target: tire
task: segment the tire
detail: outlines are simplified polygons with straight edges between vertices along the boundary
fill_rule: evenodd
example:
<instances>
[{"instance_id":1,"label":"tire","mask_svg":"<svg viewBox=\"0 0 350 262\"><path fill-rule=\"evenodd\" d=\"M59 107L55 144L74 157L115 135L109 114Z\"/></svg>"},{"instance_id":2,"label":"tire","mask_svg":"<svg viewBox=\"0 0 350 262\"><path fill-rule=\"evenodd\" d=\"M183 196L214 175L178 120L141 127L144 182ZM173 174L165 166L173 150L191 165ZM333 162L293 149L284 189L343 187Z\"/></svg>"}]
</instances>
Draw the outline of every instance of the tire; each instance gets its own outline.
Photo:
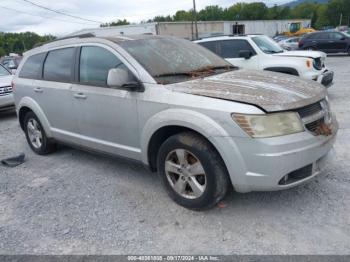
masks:
<instances>
[{"instance_id":1,"label":"tire","mask_svg":"<svg viewBox=\"0 0 350 262\"><path fill-rule=\"evenodd\" d=\"M186 208L199 211L208 209L214 206L225 197L228 190L230 181L227 170L223 161L218 153L212 145L202 137L191 132L185 132L173 136L169 138L161 145L157 159L158 173L165 188L169 196L178 204ZM180 163L185 164L181 167Z\"/></svg>"},{"instance_id":2,"label":"tire","mask_svg":"<svg viewBox=\"0 0 350 262\"><path fill-rule=\"evenodd\" d=\"M28 112L25 116L24 121L24 130L26 137L28 143L30 147L36 154L41 155L46 155L51 153L55 151L56 147L56 146L53 142L48 139L42 125L36 115L32 112Z\"/></svg>"}]
</instances>

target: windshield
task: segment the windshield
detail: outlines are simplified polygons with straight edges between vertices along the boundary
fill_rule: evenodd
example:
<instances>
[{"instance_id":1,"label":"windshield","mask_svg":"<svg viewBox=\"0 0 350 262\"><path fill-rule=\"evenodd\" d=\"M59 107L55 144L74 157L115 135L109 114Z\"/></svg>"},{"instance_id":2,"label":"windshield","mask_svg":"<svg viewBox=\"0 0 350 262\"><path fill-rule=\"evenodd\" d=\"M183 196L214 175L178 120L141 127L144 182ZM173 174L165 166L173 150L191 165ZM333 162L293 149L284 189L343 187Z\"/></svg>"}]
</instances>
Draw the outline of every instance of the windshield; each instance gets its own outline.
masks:
<instances>
[{"instance_id":1,"label":"windshield","mask_svg":"<svg viewBox=\"0 0 350 262\"><path fill-rule=\"evenodd\" d=\"M235 68L223 59L210 51L202 47L187 40L172 38L158 38L151 38L121 42L119 45L125 49L129 53L153 76L158 83L163 84L167 84L189 80L191 78L204 77L209 75L221 73L229 71Z\"/></svg>"},{"instance_id":2,"label":"windshield","mask_svg":"<svg viewBox=\"0 0 350 262\"><path fill-rule=\"evenodd\" d=\"M274 41L270 38L266 36L254 36L256 37L252 37L252 39L259 48L264 52L269 54L280 53L284 52L282 48Z\"/></svg>"},{"instance_id":3,"label":"windshield","mask_svg":"<svg viewBox=\"0 0 350 262\"><path fill-rule=\"evenodd\" d=\"M0 76L6 76L10 75L10 72L6 70L3 66L0 65Z\"/></svg>"}]
</instances>

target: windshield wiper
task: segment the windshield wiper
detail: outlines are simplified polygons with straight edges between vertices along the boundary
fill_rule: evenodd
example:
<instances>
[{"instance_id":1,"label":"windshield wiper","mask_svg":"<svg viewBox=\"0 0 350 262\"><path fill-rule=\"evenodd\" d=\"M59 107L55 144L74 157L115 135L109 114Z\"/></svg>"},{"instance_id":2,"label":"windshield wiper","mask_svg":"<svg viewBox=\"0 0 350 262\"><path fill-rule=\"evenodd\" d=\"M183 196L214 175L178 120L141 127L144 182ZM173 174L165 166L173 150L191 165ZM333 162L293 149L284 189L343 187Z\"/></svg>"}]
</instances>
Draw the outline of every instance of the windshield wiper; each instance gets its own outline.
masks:
<instances>
[{"instance_id":1,"label":"windshield wiper","mask_svg":"<svg viewBox=\"0 0 350 262\"><path fill-rule=\"evenodd\" d=\"M229 65L227 66L210 66L197 69L192 71L186 72L180 72L168 73L156 75L153 77L166 77L179 76L198 77L205 75L212 74L210 73L215 73L216 70L222 70L226 69L227 70L231 70L238 69L238 67Z\"/></svg>"}]
</instances>

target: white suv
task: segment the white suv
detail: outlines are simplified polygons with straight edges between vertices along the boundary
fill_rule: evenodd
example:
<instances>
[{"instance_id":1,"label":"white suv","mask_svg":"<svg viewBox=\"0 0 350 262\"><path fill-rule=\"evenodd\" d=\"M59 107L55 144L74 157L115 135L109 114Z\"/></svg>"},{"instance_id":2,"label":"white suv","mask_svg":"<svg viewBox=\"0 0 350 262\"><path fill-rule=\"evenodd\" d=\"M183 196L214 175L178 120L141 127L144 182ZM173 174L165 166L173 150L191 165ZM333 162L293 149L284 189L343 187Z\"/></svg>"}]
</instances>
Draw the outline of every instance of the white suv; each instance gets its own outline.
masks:
<instances>
[{"instance_id":1,"label":"white suv","mask_svg":"<svg viewBox=\"0 0 350 262\"><path fill-rule=\"evenodd\" d=\"M263 70L284 73L292 75L299 76L304 79L313 80L323 84L324 86L328 87L332 84L334 73L325 66L326 53L315 51L287 51L283 49L275 42L270 38L264 35L241 35L239 36L225 36L202 39L195 42L205 47L224 58L233 65L247 69Z\"/></svg>"}]
</instances>

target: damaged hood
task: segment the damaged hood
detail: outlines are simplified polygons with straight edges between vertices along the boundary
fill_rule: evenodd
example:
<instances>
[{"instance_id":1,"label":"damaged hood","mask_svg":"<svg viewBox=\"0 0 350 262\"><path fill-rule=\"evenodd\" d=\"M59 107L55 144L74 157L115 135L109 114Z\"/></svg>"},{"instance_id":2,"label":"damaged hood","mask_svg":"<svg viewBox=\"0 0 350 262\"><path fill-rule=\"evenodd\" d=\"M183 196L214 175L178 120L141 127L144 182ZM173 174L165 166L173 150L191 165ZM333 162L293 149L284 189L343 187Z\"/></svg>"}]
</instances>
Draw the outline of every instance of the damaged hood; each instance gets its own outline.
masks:
<instances>
[{"instance_id":1,"label":"damaged hood","mask_svg":"<svg viewBox=\"0 0 350 262\"><path fill-rule=\"evenodd\" d=\"M245 103L255 105L263 109L268 112L281 111L299 108L322 100L326 94L326 89L316 82L303 80L297 77L284 74L261 71L245 70L243 69L195 80L168 85L166 87L173 91L214 98Z\"/></svg>"},{"instance_id":2,"label":"damaged hood","mask_svg":"<svg viewBox=\"0 0 350 262\"><path fill-rule=\"evenodd\" d=\"M282 53L272 54L275 56L293 57L298 57L315 58L321 58L325 59L327 55L326 54L326 53L318 51L286 51Z\"/></svg>"}]
</instances>

